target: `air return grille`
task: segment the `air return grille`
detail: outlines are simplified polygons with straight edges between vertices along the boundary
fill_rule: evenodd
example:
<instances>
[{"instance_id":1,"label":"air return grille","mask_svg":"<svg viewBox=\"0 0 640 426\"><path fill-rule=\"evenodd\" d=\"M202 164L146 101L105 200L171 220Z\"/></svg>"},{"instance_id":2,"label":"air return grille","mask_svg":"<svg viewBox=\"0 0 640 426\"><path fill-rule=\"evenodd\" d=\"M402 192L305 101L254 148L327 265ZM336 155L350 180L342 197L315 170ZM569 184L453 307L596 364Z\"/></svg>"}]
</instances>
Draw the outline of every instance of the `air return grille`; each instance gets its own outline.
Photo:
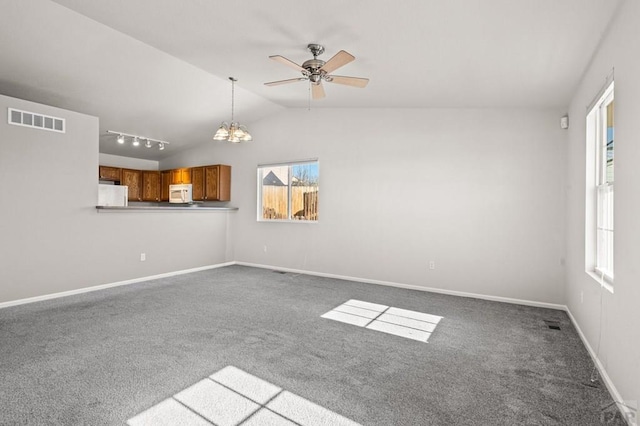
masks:
<instances>
[{"instance_id":1,"label":"air return grille","mask_svg":"<svg viewBox=\"0 0 640 426\"><path fill-rule=\"evenodd\" d=\"M8 108L8 123L10 124L34 128L62 133L65 133L65 119L40 114L31 112L23 111L11 108Z\"/></svg>"}]
</instances>

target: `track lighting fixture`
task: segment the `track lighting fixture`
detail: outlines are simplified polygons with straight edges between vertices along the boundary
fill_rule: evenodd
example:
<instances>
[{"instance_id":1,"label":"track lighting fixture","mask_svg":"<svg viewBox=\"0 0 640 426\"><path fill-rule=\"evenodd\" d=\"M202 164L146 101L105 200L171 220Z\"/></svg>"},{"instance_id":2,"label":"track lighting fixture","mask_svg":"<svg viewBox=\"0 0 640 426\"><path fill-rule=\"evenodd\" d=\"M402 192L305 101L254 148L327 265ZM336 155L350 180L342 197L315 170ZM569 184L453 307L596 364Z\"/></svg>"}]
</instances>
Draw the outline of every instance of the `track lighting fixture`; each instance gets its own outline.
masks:
<instances>
[{"instance_id":1,"label":"track lighting fixture","mask_svg":"<svg viewBox=\"0 0 640 426\"><path fill-rule=\"evenodd\" d=\"M132 145L136 147L140 145L140 140L145 141L144 145L147 149L153 147L154 142L158 144L158 150L164 150L166 145L171 144L168 142L155 139L149 138L145 136L141 136L115 131L107 130L107 133L112 134L118 135L116 140L118 144L125 144L125 138L131 138Z\"/></svg>"}]
</instances>

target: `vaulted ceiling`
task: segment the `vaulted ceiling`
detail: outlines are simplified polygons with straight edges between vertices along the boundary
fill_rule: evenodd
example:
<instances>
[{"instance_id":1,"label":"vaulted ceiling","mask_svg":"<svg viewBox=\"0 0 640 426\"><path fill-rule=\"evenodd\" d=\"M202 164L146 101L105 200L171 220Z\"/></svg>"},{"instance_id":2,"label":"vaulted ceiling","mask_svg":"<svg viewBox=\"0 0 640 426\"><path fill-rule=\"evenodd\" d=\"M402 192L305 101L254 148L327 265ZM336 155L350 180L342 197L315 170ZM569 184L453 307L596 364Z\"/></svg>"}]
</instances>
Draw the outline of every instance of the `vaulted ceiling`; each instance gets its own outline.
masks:
<instances>
[{"instance_id":1,"label":"vaulted ceiling","mask_svg":"<svg viewBox=\"0 0 640 426\"><path fill-rule=\"evenodd\" d=\"M565 108L621 0L408 0L397 2L382 0L327 0L320 2L293 0L180 0L4 0L0 20L0 93L100 116L101 152L157 160L198 143L207 143L221 121L230 119L231 93L228 76L236 77L236 117L245 125L287 108L308 108L310 87L304 82L272 87L264 86L264 82L298 77L297 71L267 58L271 55L282 55L299 64L310 58L307 43L322 43L327 50L321 58L326 60L343 48L357 58L335 74L370 78L370 84L364 89L326 83L327 98L311 102L311 108L351 108L510 107ZM118 147L105 130L121 131L171 141L170 149L163 151Z\"/></svg>"}]
</instances>

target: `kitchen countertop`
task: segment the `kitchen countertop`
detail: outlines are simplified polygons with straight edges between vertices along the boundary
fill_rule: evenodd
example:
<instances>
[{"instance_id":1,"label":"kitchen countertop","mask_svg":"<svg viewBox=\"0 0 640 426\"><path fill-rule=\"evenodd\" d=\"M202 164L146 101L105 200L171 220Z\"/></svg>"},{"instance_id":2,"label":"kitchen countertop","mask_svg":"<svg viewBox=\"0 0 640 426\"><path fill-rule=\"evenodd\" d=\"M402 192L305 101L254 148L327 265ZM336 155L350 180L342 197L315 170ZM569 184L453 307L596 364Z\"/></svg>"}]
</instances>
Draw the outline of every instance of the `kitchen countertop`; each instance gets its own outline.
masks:
<instances>
[{"instance_id":1,"label":"kitchen countertop","mask_svg":"<svg viewBox=\"0 0 640 426\"><path fill-rule=\"evenodd\" d=\"M133 211L137 210L144 211L177 211L175 210L184 211L235 211L239 209L236 207L226 207L204 206L195 204L193 205L181 205L143 206L96 206L97 211Z\"/></svg>"}]
</instances>

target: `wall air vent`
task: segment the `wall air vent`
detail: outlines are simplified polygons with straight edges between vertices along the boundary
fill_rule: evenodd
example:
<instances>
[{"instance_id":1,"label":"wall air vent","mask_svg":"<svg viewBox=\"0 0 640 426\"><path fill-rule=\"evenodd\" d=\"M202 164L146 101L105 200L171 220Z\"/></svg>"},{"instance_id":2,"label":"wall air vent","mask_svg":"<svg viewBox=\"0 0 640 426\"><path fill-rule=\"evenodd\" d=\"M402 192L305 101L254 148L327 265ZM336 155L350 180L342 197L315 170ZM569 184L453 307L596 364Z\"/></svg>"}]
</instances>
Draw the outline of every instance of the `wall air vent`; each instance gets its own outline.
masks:
<instances>
[{"instance_id":1,"label":"wall air vent","mask_svg":"<svg viewBox=\"0 0 640 426\"><path fill-rule=\"evenodd\" d=\"M8 123L15 125L34 128L62 133L65 133L65 119L15 109L11 108L8 108Z\"/></svg>"}]
</instances>

